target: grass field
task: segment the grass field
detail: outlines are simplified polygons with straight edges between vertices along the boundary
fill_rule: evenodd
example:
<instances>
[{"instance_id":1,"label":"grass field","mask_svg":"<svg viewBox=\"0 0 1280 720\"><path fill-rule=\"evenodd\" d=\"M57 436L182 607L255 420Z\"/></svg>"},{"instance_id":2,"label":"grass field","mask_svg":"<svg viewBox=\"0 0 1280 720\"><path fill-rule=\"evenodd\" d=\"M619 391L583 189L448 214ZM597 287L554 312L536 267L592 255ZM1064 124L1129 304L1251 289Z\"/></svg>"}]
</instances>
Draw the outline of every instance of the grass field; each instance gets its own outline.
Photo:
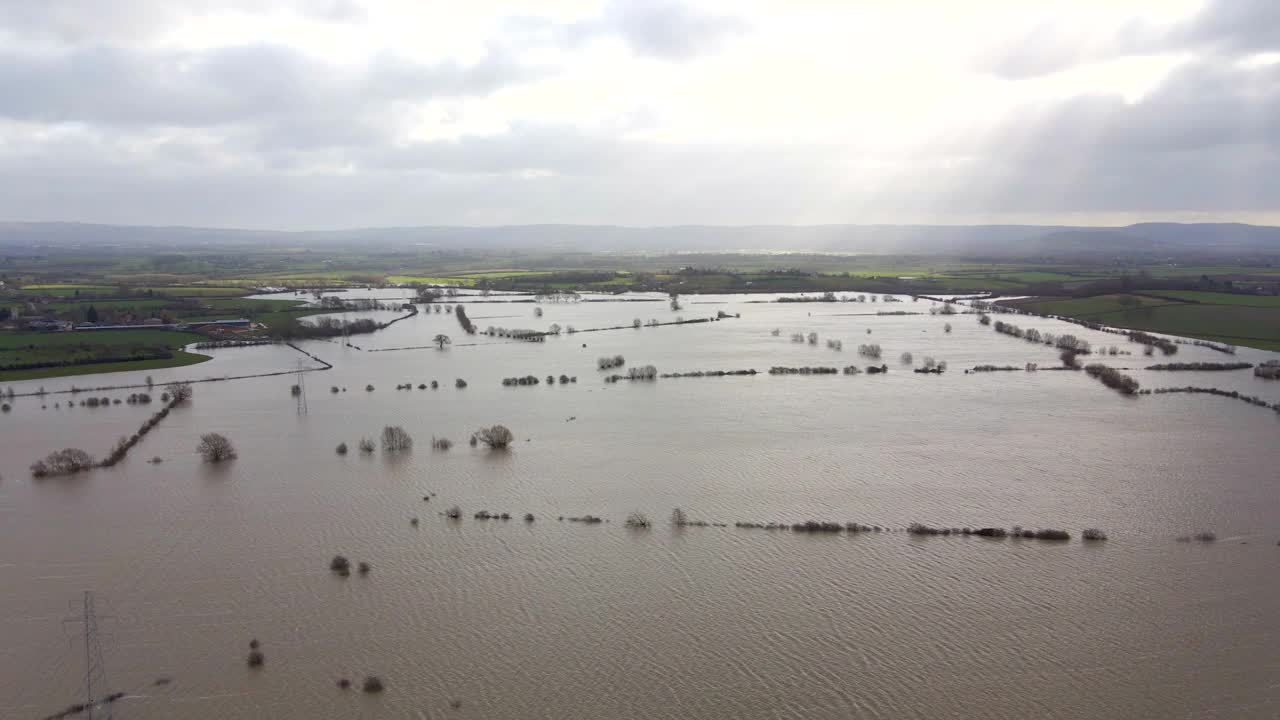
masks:
<instances>
[{"instance_id":1,"label":"grass field","mask_svg":"<svg viewBox=\"0 0 1280 720\"><path fill-rule=\"evenodd\" d=\"M476 283L476 279L463 276L450 277L434 276L394 275L390 275L386 277L386 281L391 283L400 284L445 285L472 286Z\"/></svg>"},{"instance_id":2,"label":"grass field","mask_svg":"<svg viewBox=\"0 0 1280 720\"><path fill-rule=\"evenodd\" d=\"M1172 290L1168 291L1152 291L1152 294L1167 297L1183 299L1201 303L1221 305L1233 305L1266 308L1280 308L1280 296L1243 295L1197 291L1187 291Z\"/></svg>"},{"instance_id":3,"label":"grass field","mask_svg":"<svg viewBox=\"0 0 1280 720\"><path fill-rule=\"evenodd\" d=\"M163 294L178 297L235 297L244 295L250 292L248 288L236 287L194 286L161 286L141 288L145 290L151 290L158 294Z\"/></svg>"},{"instance_id":4,"label":"grass field","mask_svg":"<svg viewBox=\"0 0 1280 720\"><path fill-rule=\"evenodd\" d=\"M183 351L175 351L172 358L82 365L22 370L0 371L0 383L5 382L75 376L104 373L148 370L187 366L202 363L212 358L209 356Z\"/></svg>"},{"instance_id":5,"label":"grass field","mask_svg":"<svg viewBox=\"0 0 1280 720\"><path fill-rule=\"evenodd\" d=\"M99 295L110 295L116 292L116 286L98 285L60 284L27 285L22 288L24 292L35 292L39 294L60 297L90 296Z\"/></svg>"},{"instance_id":6,"label":"grass field","mask_svg":"<svg viewBox=\"0 0 1280 720\"><path fill-rule=\"evenodd\" d=\"M184 345L202 340L203 336L193 333L158 330L123 330L118 331L31 333L20 332L0 333L0 366L47 362L86 363L44 368L26 368L0 371L0 381L63 376L133 369L148 369L186 365L202 361L203 356L180 352ZM88 363L93 359L111 357L137 352L153 352L159 348L174 352L172 358L155 358L107 363Z\"/></svg>"},{"instance_id":7,"label":"grass field","mask_svg":"<svg viewBox=\"0 0 1280 720\"><path fill-rule=\"evenodd\" d=\"M1280 303L1276 302L1277 298L1194 291L1161 291L1159 295L1171 298L1183 297L1196 303L1134 295L1116 294L1083 298L1041 299L1009 303L1032 312L1077 318L1115 326L1198 338L1219 342L1276 351L1280 351Z\"/></svg>"}]
</instances>

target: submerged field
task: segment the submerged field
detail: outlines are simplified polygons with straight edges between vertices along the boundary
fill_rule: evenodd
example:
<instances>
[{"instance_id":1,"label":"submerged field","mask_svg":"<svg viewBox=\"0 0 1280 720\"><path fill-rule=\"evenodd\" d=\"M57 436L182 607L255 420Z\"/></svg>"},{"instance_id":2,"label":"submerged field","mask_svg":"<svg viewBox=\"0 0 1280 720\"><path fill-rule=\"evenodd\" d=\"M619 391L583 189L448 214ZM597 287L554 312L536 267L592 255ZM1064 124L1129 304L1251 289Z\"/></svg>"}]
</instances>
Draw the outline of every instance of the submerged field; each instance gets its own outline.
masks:
<instances>
[{"instance_id":1,"label":"submerged field","mask_svg":"<svg viewBox=\"0 0 1280 720\"><path fill-rule=\"evenodd\" d=\"M1280 414L1230 398L1205 395L1122 396L1082 372L1060 371L1057 349L996 333L971 314L929 315L930 303L767 303L767 296L687 295L674 311L662 294L536 306L500 296L459 298L479 328L575 328L537 343L463 332L454 313L428 311L358 339L298 343L332 370L286 346L216 349L202 366L16 383L10 411L0 415L0 717L46 717L81 697L83 648L69 645L60 620L87 588L112 622L104 653L117 718L477 717L515 720L639 716L692 718L1111 717L1275 717L1280 582L1276 580ZM155 406L82 407L70 386L143 384L196 379L194 399L170 413L116 466L66 478L31 479L27 465L56 449L77 446L98 457L153 414ZM1092 358L1130 374L1146 389L1207 385L1280 403L1280 384L1249 372L1151 372L1137 342L1058 321L1018 316L1019 325L1118 347L1118 354ZM909 534L911 527L1064 529L1069 541ZM201 464L193 449L206 432L227 434L239 457L222 465ZM757 374L606 382L606 376L650 365L660 374L755 370ZM501 422L516 436L505 452L468 445L471 432ZM401 425L415 442L407 452L376 447L384 426ZM1183 344L1172 361L1221 361L1221 353ZM372 568L345 578L329 569L338 553ZM874 531L804 531L808 521L879 527ZM1243 347L1232 360L1254 364L1279 356ZM769 374L772 368L833 368L833 374ZM948 363L944 374L913 373L929 358ZM247 666L250 639L259 640L264 665ZM360 693L365 675L379 675L384 692ZM1082 541L1085 527L1105 530L1107 541ZM342 292L394 299L405 290ZM858 345L880 345L880 359L859 355ZM503 385L503 378L530 376L538 385ZM1176 541L1209 530L1217 542ZM982 364L1019 370L966 374ZM627 527L633 512L646 516L648 527ZM672 525L672 509L681 507L689 524ZM137 388L91 393L121 399Z\"/></svg>"}]
</instances>

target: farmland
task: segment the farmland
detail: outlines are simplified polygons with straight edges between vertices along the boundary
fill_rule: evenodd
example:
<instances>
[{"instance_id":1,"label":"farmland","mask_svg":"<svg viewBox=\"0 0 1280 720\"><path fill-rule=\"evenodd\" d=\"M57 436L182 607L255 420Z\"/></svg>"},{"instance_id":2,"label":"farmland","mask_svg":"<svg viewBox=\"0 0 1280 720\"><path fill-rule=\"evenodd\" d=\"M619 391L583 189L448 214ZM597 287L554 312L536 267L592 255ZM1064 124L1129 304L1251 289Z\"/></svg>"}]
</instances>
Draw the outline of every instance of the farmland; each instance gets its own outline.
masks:
<instances>
[{"instance_id":1,"label":"farmland","mask_svg":"<svg viewBox=\"0 0 1280 720\"><path fill-rule=\"evenodd\" d=\"M1255 296L1193 291L1159 291L1160 297L1138 294L1113 294L1079 298L1037 298L1027 301L1013 301L1006 304L1035 313L1077 318L1119 327L1186 336L1230 344L1280 351L1280 298L1273 296Z\"/></svg>"}]
</instances>

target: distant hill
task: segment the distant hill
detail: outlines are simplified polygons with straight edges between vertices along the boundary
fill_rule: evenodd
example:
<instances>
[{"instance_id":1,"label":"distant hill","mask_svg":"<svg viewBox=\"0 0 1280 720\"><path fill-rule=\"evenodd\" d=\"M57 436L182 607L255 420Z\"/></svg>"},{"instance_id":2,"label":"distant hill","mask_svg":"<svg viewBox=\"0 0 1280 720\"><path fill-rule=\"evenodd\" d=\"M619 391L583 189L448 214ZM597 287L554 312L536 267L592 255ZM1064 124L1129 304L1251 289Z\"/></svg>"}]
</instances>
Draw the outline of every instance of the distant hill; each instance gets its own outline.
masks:
<instances>
[{"instance_id":1,"label":"distant hill","mask_svg":"<svg viewBox=\"0 0 1280 720\"><path fill-rule=\"evenodd\" d=\"M75 248L105 247L187 249L245 246L316 247L355 244L372 249L406 248L451 250L632 251L659 252L788 251L890 253L1024 257L1037 256L1280 253L1280 228L1228 223L1216 224L1143 223L1121 227L1091 227L1012 225L949 226L937 225L702 226L638 227L573 225L534 225L483 227L426 226L292 232L213 228L126 226L54 222L0 224L0 248Z\"/></svg>"}]
</instances>

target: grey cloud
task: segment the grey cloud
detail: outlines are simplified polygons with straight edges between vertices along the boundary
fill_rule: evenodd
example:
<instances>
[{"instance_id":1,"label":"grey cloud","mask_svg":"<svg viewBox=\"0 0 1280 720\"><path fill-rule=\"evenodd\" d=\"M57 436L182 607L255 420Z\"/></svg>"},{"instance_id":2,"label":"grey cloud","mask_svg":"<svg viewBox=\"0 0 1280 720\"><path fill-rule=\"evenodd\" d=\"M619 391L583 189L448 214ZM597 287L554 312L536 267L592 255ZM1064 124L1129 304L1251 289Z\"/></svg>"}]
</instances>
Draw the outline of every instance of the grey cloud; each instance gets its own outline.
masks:
<instances>
[{"instance_id":1,"label":"grey cloud","mask_svg":"<svg viewBox=\"0 0 1280 720\"><path fill-rule=\"evenodd\" d=\"M1272 0L1212 0L1189 21L1179 25L1170 33L1170 44L1209 48L1221 51L1250 53L1280 50L1280 4Z\"/></svg>"},{"instance_id":2,"label":"grey cloud","mask_svg":"<svg viewBox=\"0 0 1280 720\"><path fill-rule=\"evenodd\" d=\"M333 22L353 22L364 18L364 10L353 0L0 0L0 32L7 31L24 39L32 37L49 38L70 43L105 42L121 41L148 37L178 21L218 11L234 11L250 13L264 13L283 9L304 17Z\"/></svg>"},{"instance_id":3,"label":"grey cloud","mask_svg":"<svg viewBox=\"0 0 1280 720\"><path fill-rule=\"evenodd\" d=\"M453 174L484 174L538 171L561 174L594 174L623 170L628 154L624 149L625 143L613 137L583 131L572 127L520 125L501 135L465 136L457 139L378 147L365 150L352 159L360 167L371 170L429 171Z\"/></svg>"},{"instance_id":4,"label":"grey cloud","mask_svg":"<svg viewBox=\"0 0 1280 720\"><path fill-rule=\"evenodd\" d=\"M1097 155L1191 152L1225 146L1254 145L1273 148L1280 145L1280 66L1241 67L1232 63L1209 60L1190 63L1176 70L1157 88L1133 103L1112 95L1085 95L1054 103L1021 107L993 128L991 151L1031 153L1038 157Z\"/></svg>"},{"instance_id":5,"label":"grey cloud","mask_svg":"<svg viewBox=\"0 0 1280 720\"><path fill-rule=\"evenodd\" d=\"M699 13L687 5L666 0L616 0L607 7L600 22L602 26L616 32L637 54L670 59L685 59L714 48L727 37L747 30L746 22L737 18Z\"/></svg>"},{"instance_id":6,"label":"grey cloud","mask_svg":"<svg viewBox=\"0 0 1280 720\"><path fill-rule=\"evenodd\" d=\"M497 52L470 66L453 62L425 65L383 53L360 69L335 66L282 46L253 45L197 51L135 50L100 47L50 52L0 50L0 116L50 122L80 122L125 125L209 126L304 114L330 114L335 121L379 110L387 103L487 94L505 85L527 80L533 72Z\"/></svg>"},{"instance_id":7,"label":"grey cloud","mask_svg":"<svg viewBox=\"0 0 1280 720\"><path fill-rule=\"evenodd\" d=\"M1084 63L1103 61L1121 57L1190 51L1205 54L1239 55L1280 50L1280 3L1273 0L1211 0L1188 19L1170 24L1160 24L1138 19L1131 20L1116 29L1071 28L1047 22L986 49L977 56L976 65L982 71L1010 79L1020 79L1058 72Z\"/></svg>"},{"instance_id":8,"label":"grey cloud","mask_svg":"<svg viewBox=\"0 0 1280 720\"><path fill-rule=\"evenodd\" d=\"M738 17L701 13L693 5L671 0L613 0L606 4L598 16L571 23L558 23L541 18L528 16L511 18L504 25L513 38L529 43L555 45L576 48L600 38L617 37L635 54L669 60L685 60L714 50L730 37L744 32L750 28L746 21Z\"/></svg>"}]
</instances>

